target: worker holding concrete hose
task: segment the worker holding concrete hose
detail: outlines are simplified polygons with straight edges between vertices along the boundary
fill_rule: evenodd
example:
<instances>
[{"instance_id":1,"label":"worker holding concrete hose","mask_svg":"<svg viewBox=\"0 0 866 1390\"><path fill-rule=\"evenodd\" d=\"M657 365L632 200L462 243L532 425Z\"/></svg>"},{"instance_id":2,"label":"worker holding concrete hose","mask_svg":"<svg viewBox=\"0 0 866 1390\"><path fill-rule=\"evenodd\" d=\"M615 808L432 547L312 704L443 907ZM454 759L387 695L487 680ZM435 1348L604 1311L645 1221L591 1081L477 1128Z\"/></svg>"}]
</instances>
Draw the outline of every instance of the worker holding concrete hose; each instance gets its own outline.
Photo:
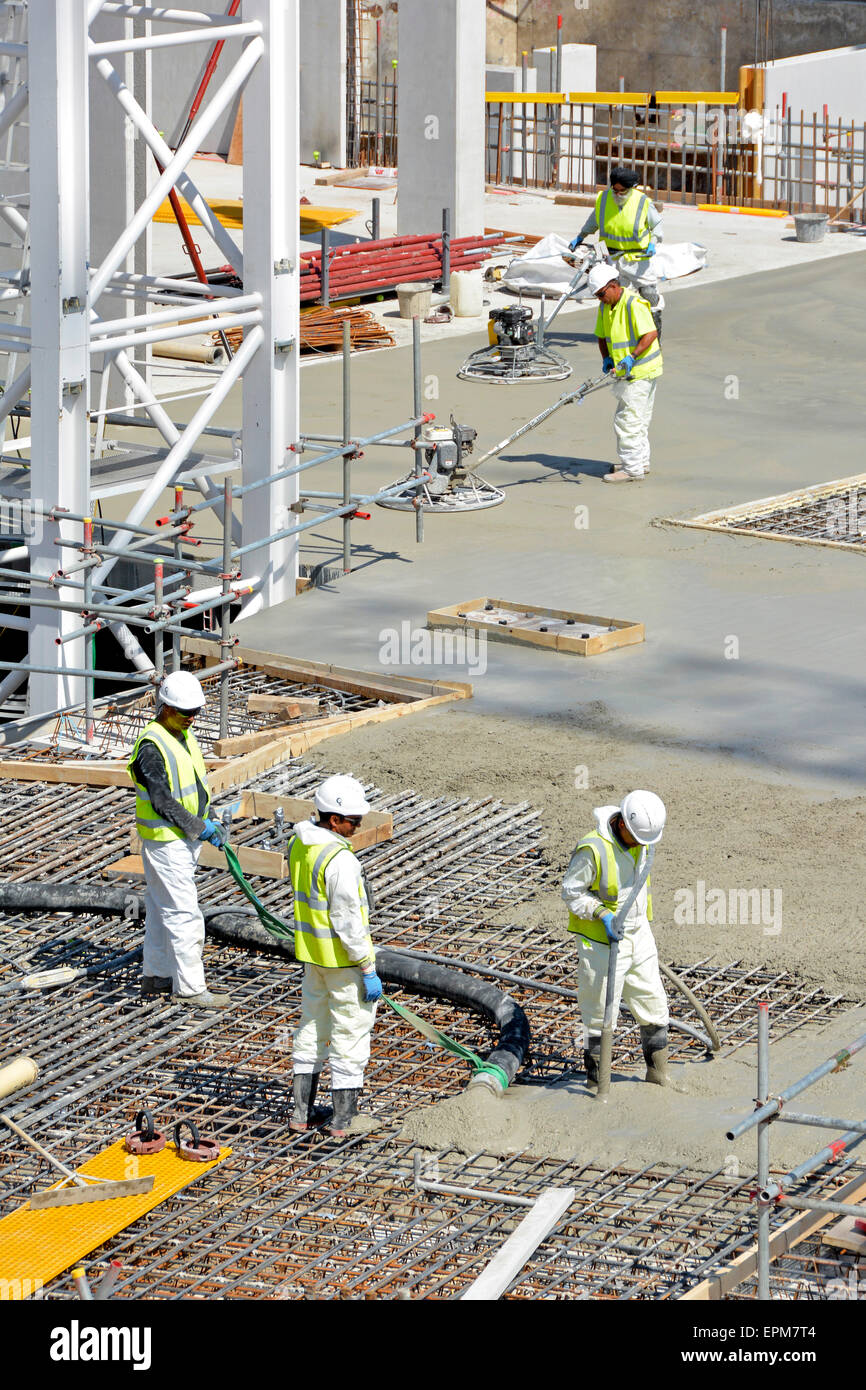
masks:
<instances>
[{"instance_id":1,"label":"worker holding concrete hose","mask_svg":"<svg viewBox=\"0 0 866 1390\"><path fill-rule=\"evenodd\" d=\"M206 930L193 879L204 840L221 847L227 836L222 824L209 818L210 795L203 756L190 727L207 701L198 678L187 672L175 671L166 676L159 687L157 713L140 734L126 768L136 788L136 826L140 837L146 885L146 913L141 994L171 993L179 1004L209 1009L225 1008L230 1002L228 994L214 993L206 988L202 958Z\"/></svg>"},{"instance_id":2,"label":"worker holding concrete hose","mask_svg":"<svg viewBox=\"0 0 866 1390\"><path fill-rule=\"evenodd\" d=\"M657 844L662 836L667 814L662 800L652 792L637 789L627 794L619 807L610 804L595 809L596 829L582 838L574 850L563 882L562 897L569 909L568 930L579 937L578 999L583 1031L584 1061L589 1084L597 1086L608 967L611 941L618 940L613 1015L615 1021L621 999L639 1025L647 1082L667 1085L669 1009L659 969L657 949L650 924L652 917L651 887L648 877L622 921L616 921L618 908L625 906L635 885L644 846Z\"/></svg>"},{"instance_id":3,"label":"worker holding concrete hose","mask_svg":"<svg viewBox=\"0 0 866 1390\"><path fill-rule=\"evenodd\" d=\"M376 1013L376 1002L384 992L376 970L375 953L369 929L369 902L360 865L349 842L369 808L361 784L352 777L337 775L325 779L314 795L317 818L296 823L290 843L289 868L294 895L295 957L304 963L300 1023L293 1037L293 1110L289 1128L300 1133L319 1126L327 1114L314 1108L323 1062L330 1061L333 1114L327 1129L335 1138L366 1129L370 1122L357 1114Z\"/></svg>"},{"instance_id":4,"label":"worker holding concrete hose","mask_svg":"<svg viewBox=\"0 0 866 1390\"><path fill-rule=\"evenodd\" d=\"M578 234L570 244L570 250L575 251L591 233L597 231L617 269L619 280L624 287L634 289L649 303L660 340L661 336L661 311L665 303L658 290L657 276L652 267L652 259L663 236L662 218L647 194L638 189L639 177L634 170L616 166L611 172L611 184L597 196L595 206Z\"/></svg>"},{"instance_id":5,"label":"worker holding concrete hose","mask_svg":"<svg viewBox=\"0 0 866 1390\"><path fill-rule=\"evenodd\" d=\"M614 372L616 379L612 385L617 399L614 423L619 465L602 477L605 483L621 483L637 480L648 475L650 468L649 428L653 412L656 383L663 371L663 359L649 306L632 290L623 288L613 267L598 263L589 273L588 287L600 303L595 327L604 373Z\"/></svg>"}]
</instances>

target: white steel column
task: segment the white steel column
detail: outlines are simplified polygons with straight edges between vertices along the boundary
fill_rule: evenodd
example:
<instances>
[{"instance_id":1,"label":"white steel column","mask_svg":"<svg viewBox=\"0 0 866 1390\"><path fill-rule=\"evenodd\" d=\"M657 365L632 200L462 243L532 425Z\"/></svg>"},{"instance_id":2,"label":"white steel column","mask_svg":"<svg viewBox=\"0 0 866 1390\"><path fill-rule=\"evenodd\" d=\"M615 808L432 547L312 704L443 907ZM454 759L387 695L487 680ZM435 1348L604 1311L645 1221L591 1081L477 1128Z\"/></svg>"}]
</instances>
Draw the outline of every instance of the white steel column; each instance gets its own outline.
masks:
<instances>
[{"instance_id":1,"label":"white steel column","mask_svg":"<svg viewBox=\"0 0 866 1390\"><path fill-rule=\"evenodd\" d=\"M297 342L299 311L298 255L299 251L298 0L244 0L244 20L261 22L266 51L248 79L244 93L244 290L262 294L263 345L245 372L243 382L243 482L258 481L287 466L294 456L285 450L298 439L299 367ZM293 596L298 569L298 548L296 536L251 553L246 568L263 576L262 586L245 610L244 616ZM297 476L247 494L243 503L243 544L262 539L291 524L289 507L299 496Z\"/></svg>"},{"instance_id":2,"label":"white steel column","mask_svg":"<svg viewBox=\"0 0 866 1390\"><path fill-rule=\"evenodd\" d=\"M31 307L32 429L31 496L38 505L58 505L83 515L89 505L89 213L87 0L42 0L29 10L30 166L32 281ZM79 615L34 607L29 659L33 665L57 668L54 674L30 674L29 712L39 712L83 700L83 680L63 675L62 665L82 669L85 645L79 640L57 647L58 633L82 625ZM57 529L46 523L43 537L31 546L32 573L51 574L73 563L78 552L52 545ZM81 526L68 522L62 530L69 539L80 539ZM73 590L60 590L61 597L72 598Z\"/></svg>"}]
</instances>

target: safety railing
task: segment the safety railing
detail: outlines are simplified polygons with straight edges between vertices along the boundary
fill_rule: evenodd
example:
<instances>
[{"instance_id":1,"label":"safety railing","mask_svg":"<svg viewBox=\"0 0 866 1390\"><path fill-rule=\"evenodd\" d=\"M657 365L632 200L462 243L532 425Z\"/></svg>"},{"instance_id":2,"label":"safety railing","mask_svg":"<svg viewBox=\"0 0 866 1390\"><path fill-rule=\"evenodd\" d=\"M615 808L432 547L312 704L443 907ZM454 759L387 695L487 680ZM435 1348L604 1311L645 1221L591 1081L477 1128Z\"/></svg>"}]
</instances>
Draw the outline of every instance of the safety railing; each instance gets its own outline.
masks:
<instances>
[{"instance_id":1,"label":"safety railing","mask_svg":"<svg viewBox=\"0 0 866 1390\"><path fill-rule=\"evenodd\" d=\"M866 124L821 116L792 113L791 108L760 113L744 111L736 92L656 92L486 93L486 177L488 184L589 193L609 184L612 169L621 164L637 170L642 185L663 201L827 212L853 219L862 215L861 195L866 184Z\"/></svg>"}]
</instances>

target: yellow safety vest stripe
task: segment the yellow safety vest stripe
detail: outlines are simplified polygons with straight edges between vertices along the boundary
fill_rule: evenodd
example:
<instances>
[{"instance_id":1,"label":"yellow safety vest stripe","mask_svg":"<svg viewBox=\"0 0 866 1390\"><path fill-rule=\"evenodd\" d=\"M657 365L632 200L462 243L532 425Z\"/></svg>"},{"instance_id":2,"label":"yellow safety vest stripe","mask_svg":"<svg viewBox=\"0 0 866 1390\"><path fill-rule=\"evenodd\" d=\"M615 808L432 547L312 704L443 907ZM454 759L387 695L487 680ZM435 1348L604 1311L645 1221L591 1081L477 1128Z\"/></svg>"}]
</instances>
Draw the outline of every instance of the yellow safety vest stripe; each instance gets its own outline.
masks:
<instances>
[{"instance_id":1,"label":"yellow safety vest stripe","mask_svg":"<svg viewBox=\"0 0 866 1390\"><path fill-rule=\"evenodd\" d=\"M639 253L643 255L652 238L648 218L650 202L648 197L637 189L633 189L624 205L620 208L610 187L598 195L596 202L596 218L600 238L604 240L611 255L616 258L624 254L630 259L639 257L627 253Z\"/></svg>"},{"instance_id":2,"label":"yellow safety vest stripe","mask_svg":"<svg viewBox=\"0 0 866 1390\"><path fill-rule=\"evenodd\" d=\"M198 743L191 732L187 732L185 741L174 736L159 721L153 720L143 730L135 744L127 769L136 791L136 825L141 839L164 842L184 837L182 830L159 815L150 801L145 787L136 781L133 768L142 744L146 741L154 744L162 755L172 797L193 815L200 815L197 780L207 792L206 814L210 803L205 762Z\"/></svg>"},{"instance_id":3,"label":"yellow safety vest stripe","mask_svg":"<svg viewBox=\"0 0 866 1390\"><path fill-rule=\"evenodd\" d=\"M592 853L595 863L595 874L588 891L595 893L601 900L606 910L615 914L619 897L620 886L615 854L612 843L597 832L592 832L579 842L576 850L587 849ZM585 919L570 911L568 930L581 935L589 940L608 945L608 938L602 922L596 917ZM649 877L647 883L647 917L651 922L653 915ZM642 847L637 846L628 850L637 867Z\"/></svg>"},{"instance_id":4,"label":"yellow safety vest stripe","mask_svg":"<svg viewBox=\"0 0 866 1390\"><path fill-rule=\"evenodd\" d=\"M363 964L351 961L345 947L331 924L325 877L326 866L341 852L354 853L347 844L306 845L295 835L290 844L289 863L290 877L294 895L295 955L298 960L332 968ZM359 882L359 897L362 920L367 927L369 915L362 882ZM364 963L375 958L372 941L368 934L366 941L367 950Z\"/></svg>"}]
</instances>

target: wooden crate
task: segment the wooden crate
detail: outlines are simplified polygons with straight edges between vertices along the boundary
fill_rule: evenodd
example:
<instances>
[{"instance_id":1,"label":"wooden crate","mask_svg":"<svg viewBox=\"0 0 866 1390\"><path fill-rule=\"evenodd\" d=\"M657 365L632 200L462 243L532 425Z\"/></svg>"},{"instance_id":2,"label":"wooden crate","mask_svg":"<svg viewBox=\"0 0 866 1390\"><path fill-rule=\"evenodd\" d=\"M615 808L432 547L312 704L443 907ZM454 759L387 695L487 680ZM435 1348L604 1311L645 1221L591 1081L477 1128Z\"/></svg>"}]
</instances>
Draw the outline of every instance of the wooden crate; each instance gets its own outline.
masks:
<instances>
[{"instance_id":1,"label":"wooden crate","mask_svg":"<svg viewBox=\"0 0 866 1390\"><path fill-rule=\"evenodd\" d=\"M583 656L593 656L612 649L642 642L645 636L644 624L615 618L596 616L527 604L518 604L499 598L482 597L428 612L427 623L430 628L470 629L484 632L493 639L532 645Z\"/></svg>"}]
</instances>

